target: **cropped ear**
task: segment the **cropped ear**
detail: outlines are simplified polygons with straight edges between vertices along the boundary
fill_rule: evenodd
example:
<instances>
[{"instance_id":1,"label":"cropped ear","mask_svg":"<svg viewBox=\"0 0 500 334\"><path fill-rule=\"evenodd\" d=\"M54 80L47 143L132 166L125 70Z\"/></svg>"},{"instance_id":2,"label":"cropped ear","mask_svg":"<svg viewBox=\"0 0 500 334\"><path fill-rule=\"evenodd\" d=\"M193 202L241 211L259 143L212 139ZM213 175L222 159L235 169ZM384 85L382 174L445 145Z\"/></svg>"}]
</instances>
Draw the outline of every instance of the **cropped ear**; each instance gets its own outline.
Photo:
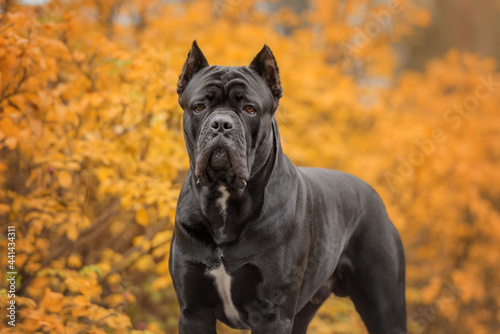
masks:
<instances>
[{"instance_id":1,"label":"cropped ear","mask_svg":"<svg viewBox=\"0 0 500 334\"><path fill-rule=\"evenodd\" d=\"M177 92L180 96L187 86L189 82L194 76L197 73L202 69L209 66L207 61L196 41L193 41L191 50L189 51L187 59L185 63L177 85Z\"/></svg>"},{"instance_id":2,"label":"cropped ear","mask_svg":"<svg viewBox=\"0 0 500 334\"><path fill-rule=\"evenodd\" d=\"M270 89L274 97L278 99L282 97L282 89L280 80L279 75L279 70L274 56L272 52L268 46L264 45L262 49L253 60L249 66L249 67L257 72L264 80Z\"/></svg>"}]
</instances>

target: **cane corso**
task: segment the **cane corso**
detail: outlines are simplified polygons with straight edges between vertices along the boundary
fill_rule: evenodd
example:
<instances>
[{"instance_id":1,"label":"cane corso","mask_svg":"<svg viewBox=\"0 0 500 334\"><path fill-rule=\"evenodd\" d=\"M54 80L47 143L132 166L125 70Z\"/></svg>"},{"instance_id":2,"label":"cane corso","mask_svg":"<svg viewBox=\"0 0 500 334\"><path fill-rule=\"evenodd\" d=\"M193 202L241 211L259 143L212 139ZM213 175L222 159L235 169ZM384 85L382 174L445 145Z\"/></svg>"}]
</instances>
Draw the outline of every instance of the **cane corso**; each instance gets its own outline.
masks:
<instances>
[{"instance_id":1,"label":"cane corso","mask_svg":"<svg viewBox=\"0 0 500 334\"><path fill-rule=\"evenodd\" d=\"M216 333L216 320L238 329L250 329L252 334L292 334L306 333L307 327L317 310L333 291L336 296L350 297L370 333L406 333L405 266L403 247L398 233L390 220L380 197L371 187L355 176L339 171L315 168L302 168L294 166L283 152L275 116L282 91L277 65L270 48L265 45L249 65L233 67L210 65L195 41L189 53L178 82L179 103L184 111L183 122L184 137L190 162L190 169L179 196L170 256L170 271L180 306L179 334Z\"/></svg>"}]
</instances>

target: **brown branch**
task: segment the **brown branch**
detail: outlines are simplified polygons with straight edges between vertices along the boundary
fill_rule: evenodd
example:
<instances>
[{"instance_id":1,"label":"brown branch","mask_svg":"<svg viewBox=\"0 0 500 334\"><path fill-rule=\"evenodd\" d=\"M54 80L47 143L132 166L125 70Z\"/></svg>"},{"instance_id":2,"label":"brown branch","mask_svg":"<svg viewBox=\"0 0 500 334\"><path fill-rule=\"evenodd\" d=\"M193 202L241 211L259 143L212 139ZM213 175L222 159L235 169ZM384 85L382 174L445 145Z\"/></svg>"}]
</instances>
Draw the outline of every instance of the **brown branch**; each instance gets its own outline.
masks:
<instances>
[{"instance_id":1,"label":"brown branch","mask_svg":"<svg viewBox=\"0 0 500 334\"><path fill-rule=\"evenodd\" d=\"M0 35L4 33L4 31L5 31L11 27L15 25L12 23L11 23L7 25L1 29L0 30ZM0 23L1 21L4 17L5 17L5 13L2 15L4 15L1 19L0 17Z\"/></svg>"},{"instance_id":2,"label":"brown branch","mask_svg":"<svg viewBox=\"0 0 500 334\"><path fill-rule=\"evenodd\" d=\"M142 248L142 244L146 241L151 241L152 237L164 227L165 227L168 222L168 218L164 218L160 222L154 226L147 229L144 237L144 241L140 245L129 248L123 255L123 259L111 270L105 275L99 279L99 284L101 284L111 275L123 271L133 263L141 256L149 252L151 250L145 251ZM137 258L131 258L134 253L138 252ZM167 241L160 244L155 247L156 248L164 244L169 241Z\"/></svg>"},{"instance_id":3,"label":"brown branch","mask_svg":"<svg viewBox=\"0 0 500 334\"><path fill-rule=\"evenodd\" d=\"M1 14L3 15L0 18L0 25L5 18L10 9L14 2L14 0L5 0L4 3L3 9Z\"/></svg>"},{"instance_id":4,"label":"brown branch","mask_svg":"<svg viewBox=\"0 0 500 334\"><path fill-rule=\"evenodd\" d=\"M117 205L120 201L117 199L115 199L108 208L97 218L92 226L87 229L80 235L84 235L74 243L69 240L65 240L56 252L53 253L43 262L42 267L46 266L49 263L53 260L61 256L65 253L69 253L75 248L86 242L90 239L94 238L96 234L102 233L101 229L100 227L104 225L106 227L105 223L111 215L115 213ZM73 244L72 248L70 246Z\"/></svg>"},{"instance_id":5,"label":"brown branch","mask_svg":"<svg viewBox=\"0 0 500 334\"><path fill-rule=\"evenodd\" d=\"M105 13L105 9L102 5L100 0L93 0L94 4L95 4L100 15L103 20L102 22L105 24L106 30L106 36L108 39L112 39L113 35L113 25L115 20L116 14L125 1L126 0L118 0L113 3L109 9L109 12Z\"/></svg>"},{"instance_id":6,"label":"brown branch","mask_svg":"<svg viewBox=\"0 0 500 334\"><path fill-rule=\"evenodd\" d=\"M92 89L92 93L93 92L97 91L95 80L91 73L83 68L81 62L77 61L68 43L67 39L64 36L61 40L66 46L68 49L70 55L73 62L81 73L90 81ZM90 56L88 65L91 67L97 55L97 53L95 53Z\"/></svg>"},{"instance_id":7,"label":"brown branch","mask_svg":"<svg viewBox=\"0 0 500 334\"><path fill-rule=\"evenodd\" d=\"M109 314L100 318L93 322L87 325L88 326L78 331L76 334L81 334L88 333L92 326L98 324L105 319L109 317L114 315L114 316L118 315L116 313L113 313Z\"/></svg>"},{"instance_id":8,"label":"brown branch","mask_svg":"<svg viewBox=\"0 0 500 334\"><path fill-rule=\"evenodd\" d=\"M8 103L10 106L21 112L22 112L22 111L19 106L16 105L16 104L9 100ZM23 117L24 119L24 116Z\"/></svg>"},{"instance_id":9,"label":"brown branch","mask_svg":"<svg viewBox=\"0 0 500 334\"><path fill-rule=\"evenodd\" d=\"M84 231L76 242L74 247L78 247L93 239L98 235L101 234L103 229L107 226L106 223L110 217L116 213L119 202L119 199L114 199L105 211L97 218L92 226Z\"/></svg>"},{"instance_id":10,"label":"brown branch","mask_svg":"<svg viewBox=\"0 0 500 334\"><path fill-rule=\"evenodd\" d=\"M5 94L8 88L8 86L5 86L2 91L2 95L0 97L0 103L1 103L5 100L13 96L18 94L22 85L25 81L27 78L27 69L23 67L23 71L21 79L19 81L14 89L15 90L11 93L9 93Z\"/></svg>"}]
</instances>

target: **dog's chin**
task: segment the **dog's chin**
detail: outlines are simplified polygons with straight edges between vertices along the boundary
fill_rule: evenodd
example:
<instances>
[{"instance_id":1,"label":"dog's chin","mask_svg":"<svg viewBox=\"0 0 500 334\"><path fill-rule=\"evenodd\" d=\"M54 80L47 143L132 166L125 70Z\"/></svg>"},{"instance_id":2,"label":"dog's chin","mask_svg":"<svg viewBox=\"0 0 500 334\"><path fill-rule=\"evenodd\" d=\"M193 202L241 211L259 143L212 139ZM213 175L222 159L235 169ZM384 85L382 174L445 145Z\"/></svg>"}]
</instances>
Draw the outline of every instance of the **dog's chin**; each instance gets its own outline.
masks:
<instances>
[{"instance_id":1,"label":"dog's chin","mask_svg":"<svg viewBox=\"0 0 500 334\"><path fill-rule=\"evenodd\" d=\"M206 171L210 180L218 184L230 185L233 181L235 177L235 173L230 160L229 154L226 149L219 147L214 149L210 156Z\"/></svg>"},{"instance_id":2,"label":"dog's chin","mask_svg":"<svg viewBox=\"0 0 500 334\"><path fill-rule=\"evenodd\" d=\"M237 160L240 158L223 147L216 147L212 150L201 152L200 157L197 159L200 165L198 165L196 169L197 183L201 186L208 186L212 184L223 185L229 188L242 189L246 188L246 176L233 165L233 161L237 165L236 167L244 165L244 164Z\"/></svg>"},{"instance_id":3,"label":"dog's chin","mask_svg":"<svg viewBox=\"0 0 500 334\"><path fill-rule=\"evenodd\" d=\"M232 167L230 159L227 150L221 147L216 147L212 152L210 156L209 163L209 167L217 171L232 171Z\"/></svg>"}]
</instances>

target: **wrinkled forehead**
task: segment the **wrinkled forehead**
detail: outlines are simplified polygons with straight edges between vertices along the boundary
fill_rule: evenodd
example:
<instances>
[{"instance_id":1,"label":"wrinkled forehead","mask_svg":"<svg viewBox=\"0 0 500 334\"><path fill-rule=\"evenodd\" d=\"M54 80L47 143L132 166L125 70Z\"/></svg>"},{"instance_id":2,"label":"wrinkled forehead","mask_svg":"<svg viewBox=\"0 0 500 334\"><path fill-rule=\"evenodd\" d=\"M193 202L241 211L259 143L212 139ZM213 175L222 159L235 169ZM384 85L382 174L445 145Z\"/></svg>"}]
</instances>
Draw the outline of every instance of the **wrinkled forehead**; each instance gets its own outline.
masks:
<instances>
[{"instance_id":1,"label":"wrinkled forehead","mask_svg":"<svg viewBox=\"0 0 500 334\"><path fill-rule=\"evenodd\" d=\"M259 99L265 99L272 98L271 93L267 86L260 76L253 70L246 66L240 66L236 67L212 65L199 71L188 84L182 98L183 102L187 103L193 99L200 98L209 95L214 95L211 97L228 96L231 94L241 95L236 98Z\"/></svg>"}]
</instances>

